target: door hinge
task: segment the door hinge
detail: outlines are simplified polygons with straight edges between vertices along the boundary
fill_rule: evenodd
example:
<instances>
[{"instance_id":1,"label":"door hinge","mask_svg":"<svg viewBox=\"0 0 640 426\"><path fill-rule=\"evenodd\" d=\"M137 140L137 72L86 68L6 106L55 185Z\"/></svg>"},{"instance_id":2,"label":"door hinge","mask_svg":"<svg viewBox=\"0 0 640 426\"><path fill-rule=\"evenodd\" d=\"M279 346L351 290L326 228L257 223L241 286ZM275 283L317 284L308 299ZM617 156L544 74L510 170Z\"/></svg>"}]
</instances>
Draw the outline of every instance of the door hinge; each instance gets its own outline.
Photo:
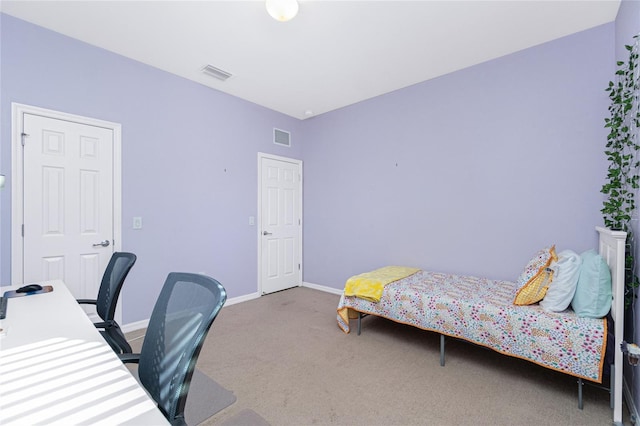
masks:
<instances>
[{"instance_id":1,"label":"door hinge","mask_svg":"<svg viewBox=\"0 0 640 426\"><path fill-rule=\"evenodd\" d=\"M26 137L30 136L29 135L23 132L22 134L21 132L21 145L24 147L26 143Z\"/></svg>"},{"instance_id":2,"label":"door hinge","mask_svg":"<svg viewBox=\"0 0 640 426\"><path fill-rule=\"evenodd\" d=\"M22 224L21 227L21 236L24 237L24 224Z\"/></svg>"},{"instance_id":3,"label":"door hinge","mask_svg":"<svg viewBox=\"0 0 640 426\"><path fill-rule=\"evenodd\" d=\"M298 269L301 270L301 265L300 262L298 265Z\"/></svg>"}]
</instances>

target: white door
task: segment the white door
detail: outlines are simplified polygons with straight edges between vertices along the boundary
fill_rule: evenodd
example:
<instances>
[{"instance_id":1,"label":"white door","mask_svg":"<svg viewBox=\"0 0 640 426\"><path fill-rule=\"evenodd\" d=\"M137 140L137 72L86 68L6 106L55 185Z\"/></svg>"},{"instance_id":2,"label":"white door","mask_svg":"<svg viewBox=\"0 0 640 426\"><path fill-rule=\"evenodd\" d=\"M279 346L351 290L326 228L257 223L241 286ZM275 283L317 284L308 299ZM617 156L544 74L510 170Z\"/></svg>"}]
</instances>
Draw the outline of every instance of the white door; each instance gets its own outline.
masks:
<instances>
[{"instance_id":1,"label":"white door","mask_svg":"<svg viewBox=\"0 0 640 426\"><path fill-rule=\"evenodd\" d=\"M96 298L101 278L114 250L114 129L106 128L26 113L22 115L23 175L23 244L22 281L28 283L62 278L76 298Z\"/></svg>"},{"instance_id":2,"label":"white door","mask_svg":"<svg viewBox=\"0 0 640 426\"><path fill-rule=\"evenodd\" d=\"M260 284L262 295L301 285L302 281L301 249L302 231L302 204L301 200L302 184L302 170L301 161L259 154L260 184L260 235Z\"/></svg>"}]
</instances>

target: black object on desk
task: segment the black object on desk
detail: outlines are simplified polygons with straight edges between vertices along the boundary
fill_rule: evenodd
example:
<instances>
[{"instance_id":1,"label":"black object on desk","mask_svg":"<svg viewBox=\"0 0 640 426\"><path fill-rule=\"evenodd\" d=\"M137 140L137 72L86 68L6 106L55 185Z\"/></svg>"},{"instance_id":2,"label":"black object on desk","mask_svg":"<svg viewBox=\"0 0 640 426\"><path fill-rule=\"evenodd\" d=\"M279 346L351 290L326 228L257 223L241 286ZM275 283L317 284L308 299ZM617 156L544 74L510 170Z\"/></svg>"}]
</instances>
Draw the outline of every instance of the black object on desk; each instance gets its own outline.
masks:
<instances>
[{"instance_id":1,"label":"black object on desk","mask_svg":"<svg viewBox=\"0 0 640 426\"><path fill-rule=\"evenodd\" d=\"M0 319L5 319L6 317L7 305L8 299L4 297L0 297Z\"/></svg>"},{"instance_id":2,"label":"black object on desk","mask_svg":"<svg viewBox=\"0 0 640 426\"><path fill-rule=\"evenodd\" d=\"M38 284L30 284L19 288L15 291L18 293L28 293L35 292L41 290L42 290L42 286Z\"/></svg>"},{"instance_id":3,"label":"black object on desk","mask_svg":"<svg viewBox=\"0 0 640 426\"><path fill-rule=\"evenodd\" d=\"M18 297L29 296L37 294L48 293L54 290L52 286L37 286L42 288L39 290L30 291L24 292L20 292L20 289L7 291L3 295L4 298L11 298ZM20 287L22 288L28 287L31 285Z\"/></svg>"}]
</instances>

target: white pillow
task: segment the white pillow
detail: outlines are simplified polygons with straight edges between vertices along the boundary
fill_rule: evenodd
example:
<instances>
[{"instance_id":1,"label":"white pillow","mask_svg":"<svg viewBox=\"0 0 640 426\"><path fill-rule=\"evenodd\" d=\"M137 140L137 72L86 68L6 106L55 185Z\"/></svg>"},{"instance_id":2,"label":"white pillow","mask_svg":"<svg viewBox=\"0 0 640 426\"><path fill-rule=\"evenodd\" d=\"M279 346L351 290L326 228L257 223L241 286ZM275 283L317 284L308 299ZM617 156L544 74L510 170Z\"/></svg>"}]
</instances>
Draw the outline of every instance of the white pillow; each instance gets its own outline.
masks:
<instances>
[{"instance_id":1,"label":"white pillow","mask_svg":"<svg viewBox=\"0 0 640 426\"><path fill-rule=\"evenodd\" d=\"M580 274L580 270L582 262L581 256L570 250L564 250L558 254L558 261L549 266L554 272L553 278L551 283L544 298L540 303L545 311L560 312L566 310L571 303L575 293Z\"/></svg>"}]
</instances>

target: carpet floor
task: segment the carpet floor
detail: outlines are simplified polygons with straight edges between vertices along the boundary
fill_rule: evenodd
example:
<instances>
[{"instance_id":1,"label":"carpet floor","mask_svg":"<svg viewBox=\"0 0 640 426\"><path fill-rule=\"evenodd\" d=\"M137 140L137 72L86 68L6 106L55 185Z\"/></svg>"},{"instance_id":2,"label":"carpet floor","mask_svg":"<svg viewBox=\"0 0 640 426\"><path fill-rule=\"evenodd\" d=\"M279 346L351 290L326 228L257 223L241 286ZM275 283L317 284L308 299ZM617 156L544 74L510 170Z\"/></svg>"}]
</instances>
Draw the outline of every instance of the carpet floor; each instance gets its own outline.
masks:
<instances>
[{"instance_id":1,"label":"carpet floor","mask_svg":"<svg viewBox=\"0 0 640 426\"><path fill-rule=\"evenodd\" d=\"M274 426L287 425L601 425L610 424L612 419L608 392L588 386L584 387L584 410L577 409L577 384L575 378L454 339L447 339L446 367L439 366L439 336L435 334L375 317L364 318L362 335L344 334L336 325L336 312L339 296L303 287L299 287L223 308L207 337L197 365L199 369L237 397L237 401L204 421L204 425L221 425L245 410L251 410L263 421ZM624 410L625 424L630 424L628 411Z\"/></svg>"}]
</instances>

